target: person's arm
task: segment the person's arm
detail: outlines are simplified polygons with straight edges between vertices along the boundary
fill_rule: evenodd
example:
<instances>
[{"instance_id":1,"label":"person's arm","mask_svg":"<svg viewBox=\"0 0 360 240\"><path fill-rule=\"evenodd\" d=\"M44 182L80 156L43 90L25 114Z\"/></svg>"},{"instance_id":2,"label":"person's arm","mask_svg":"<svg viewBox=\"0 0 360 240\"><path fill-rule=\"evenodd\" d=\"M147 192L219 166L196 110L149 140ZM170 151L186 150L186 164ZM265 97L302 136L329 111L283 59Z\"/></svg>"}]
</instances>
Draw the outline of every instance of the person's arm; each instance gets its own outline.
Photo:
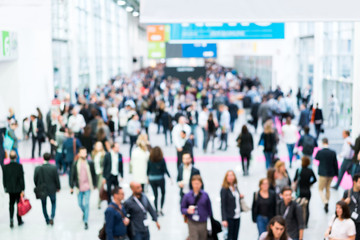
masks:
<instances>
[{"instance_id":1,"label":"person's arm","mask_svg":"<svg viewBox=\"0 0 360 240\"><path fill-rule=\"evenodd\" d=\"M33 178L35 186L37 186L38 178L38 167L36 167L34 173L34 177Z\"/></svg>"},{"instance_id":2,"label":"person's arm","mask_svg":"<svg viewBox=\"0 0 360 240\"><path fill-rule=\"evenodd\" d=\"M252 220L255 224L256 222L257 213L257 209L256 194L258 193L254 192L253 197L252 208L251 206Z\"/></svg>"},{"instance_id":3,"label":"person's arm","mask_svg":"<svg viewBox=\"0 0 360 240\"><path fill-rule=\"evenodd\" d=\"M206 193L207 201L207 209L209 216L211 216L212 218L213 215L211 203L211 201L208 195Z\"/></svg>"},{"instance_id":4,"label":"person's arm","mask_svg":"<svg viewBox=\"0 0 360 240\"><path fill-rule=\"evenodd\" d=\"M97 187L97 176L95 170L94 164L93 162L89 162L90 172L91 176L94 189L98 188Z\"/></svg>"},{"instance_id":5,"label":"person's arm","mask_svg":"<svg viewBox=\"0 0 360 240\"><path fill-rule=\"evenodd\" d=\"M111 163L111 159L108 158L112 158L111 157L110 153L106 153L104 158L103 173L103 177L105 180L108 176L108 164Z\"/></svg>"},{"instance_id":6,"label":"person's arm","mask_svg":"<svg viewBox=\"0 0 360 240\"><path fill-rule=\"evenodd\" d=\"M295 176L293 181L296 182L298 178L298 170L296 170Z\"/></svg>"},{"instance_id":7,"label":"person's arm","mask_svg":"<svg viewBox=\"0 0 360 240\"><path fill-rule=\"evenodd\" d=\"M171 179L170 173L169 173L166 162L165 163L165 159L163 160L163 164L165 171L166 175Z\"/></svg>"},{"instance_id":8,"label":"person's arm","mask_svg":"<svg viewBox=\"0 0 360 240\"><path fill-rule=\"evenodd\" d=\"M147 209L150 214L151 215L154 222L158 222L156 221L158 220L156 211L154 209L147 198L145 198L147 202Z\"/></svg>"},{"instance_id":9,"label":"person's arm","mask_svg":"<svg viewBox=\"0 0 360 240\"><path fill-rule=\"evenodd\" d=\"M182 202L181 203L181 212L183 215L187 215L188 213L187 214L188 208L188 204L189 206L188 201L188 195L185 195L183 198Z\"/></svg>"},{"instance_id":10,"label":"person's arm","mask_svg":"<svg viewBox=\"0 0 360 240\"><path fill-rule=\"evenodd\" d=\"M311 175L312 175L310 184L312 185L313 184L318 181L317 180L317 179L312 169L311 170Z\"/></svg>"},{"instance_id":11,"label":"person's arm","mask_svg":"<svg viewBox=\"0 0 360 240\"><path fill-rule=\"evenodd\" d=\"M20 165L21 169L20 182L20 186L22 191L26 190L25 189L25 187L24 174L23 167L24 166Z\"/></svg>"},{"instance_id":12,"label":"person's arm","mask_svg":"<svg viewBox=\"0 0 360 240\"><path fill-rule=\"evenodd\" d=\"M303 235L304 229L300 229L299 232L299 240L303 240Z\"/></svg>"},{"instance_id":13,"label":"person's arm","mask_svg":"<svg viewBox=\"0 0 360 240\"><path fill-rule=\"evenodd\" d=\"M59 173L58 175L57 170L58 169L54 168L54 174L53 172L55 179L57 192L58 191L61 189L61 186L59 178Z\"/></svg>"},{"instance_id":14,"label":"person's arm","mask_svg":"<svg viewBox=\"0 0 360 240\"><path fill-rule=\"evenodd\" d=\"M114 211L110 210L111 207L107 207L109 208L105 211L105 219L106 225L105 223L106 240L113 240L114 238L113 232L114 226Z\"/></svg>"},{"instance_id":15,"label":"person's arm","mask_svg":"<svg viewBox=\"0 0 360 240\"><path fill-rule=\"evenodd\" d=\"M339 171L337 157L335 151L333 155L334 155L333 165L335 172L335 173L337 177L339 175Z\"/></svg>"},{"instance_id":16,"label":"person's arm","mask_svg":"<svg viewBox=\"0 0 360 240\"><path fill-rule=\"evenodd\" d=\"M222 221L223 221L222 223L224 227L227 227L228 223L227 223L226 206L226 189L222 188L220 192L221 202L221 211Z\"/></svg>"},{"instance_id":17,"label":"person's arm","mask_svg":"<svg viewBox=\"0 0 360 240\"><path fill-rule=\"evenodd\" d=\"M119 154L119 171L121 178L124 178L123 163L123 159L122 154Z\"/></svg>"}]
</instances>

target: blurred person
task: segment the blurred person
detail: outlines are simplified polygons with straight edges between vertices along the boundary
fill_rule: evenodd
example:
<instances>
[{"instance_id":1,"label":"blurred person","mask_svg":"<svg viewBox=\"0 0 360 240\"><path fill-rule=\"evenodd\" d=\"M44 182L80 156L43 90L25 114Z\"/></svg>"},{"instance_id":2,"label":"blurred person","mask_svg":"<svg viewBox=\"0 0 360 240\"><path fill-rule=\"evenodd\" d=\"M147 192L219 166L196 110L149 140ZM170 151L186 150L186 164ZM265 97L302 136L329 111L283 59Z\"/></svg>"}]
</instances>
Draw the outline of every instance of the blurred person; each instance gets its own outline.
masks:
<instances>
[{"instance_id":1,"label":"blurred person","mask_svg":"<svg viewBox=\"0 0 360 240\"><path fill-rule=\"evenodd\" d=\"M58 118L57 113L53 112L52 112L50 117L52 118L50 119L47 131L47 136L49 140L50 146L50 150L51 158L54 159L55 159L56 151L57 148L55 144L54 144L56 141L56 136L57 128L60 127L58 122Z\"/></svg>"},{"instance_id":2,"label":"blurred person","mask_svg":"<svg viewBox=\"0 0 360 240\"><path fill-rule=\"evenodd\" d=\"M193 136L193 138L194 146L197 147L197 129L199 117L199 114L197 110L197 106L196 102L194 102L188 107L187 112L187 117L189 121L189 125L191 129L191 133Z\"/></svg>"},{"instance_id":3,"label":"blurred person","mask_svg":"<svg viewBox=\"0 0 360 240\"><path fill-rule=\"evenodd\" d=\"M291 185L291 181L288 173L285 166L285 163L281 161L277 161L275 164L275 171L274 175L276 187L276 193L279 194L284 187L289 186Z\"/></svg>"},{"instance_id":4,"label":"blurred person","mask_svg":"<svg viewBox=\"0 0 360 240\"><path fill-rule=\"evenodd\" d=\"M238 119L238 114L239 108L236 104L232 98L230 98L230 102L228 108L230 115L230 126L231 132L233 132L236 120Z\"/></svg>"},{"instance_id":5,"label":"blurred person","mask_svg":"<svg viewBox=\"0 0 360 240\"><path fill-rule=\"evenodd\" d=\"M277 198L275 192L269 188L269 180L266 178L262 178L259 183L259 191L255 192L254 193L252 207L252 219L257 225L258 231L260 237L265 230L266 232L266 228L269 222L276 214L276 204Z\"/></svg>"},{"instance_id":6,"label":"blurred person","mask_svg":"<svg viewBox=\"0 0 360 240\"><path fill-rule=\"evenodd\" d=\"M150 152L148 164L147 169L147 174L150 186L151 186L154 193L154 202L155 210L157 211L158 215L164 215L163 210L164 203L165 199L166 190L165 185L165 175L167 175L171 181L171 177L169 172L164 158L163 153L160 147L156 146L156 147L152 148ZM158 204L158 188L160 188L161 194L160 209L159 211Z\"/></svg>"},{"instance_id":7,"label":"blurred person","mask_svg":"<svg viewBox=\"0 0 360 240\"><path fill-rule=\"evenodd\" d=\"M63 174L69 174L69 178L71 174L72 165L75 160L77 154L81 146L81 144L79 140L75 137L74 133L70 130L69 129L67 135L68 135L67 139L64 141L63 145L62 152L64 155Z\"/></svg>"},{"instance_id":8,"label":"blurred person","mask_svg":"<svg viewBox=\"0 0 360 240\"><path fill-rule=\"evenodd\" d=\"M312 166L313 154L315 148L318 147L317 141L316 138L315 138L309 134L310 130L311 129L307 126L305 126L303 130L304 130L304 135L301 136L298 142L298 147L302 147L302 152L303 156L306 156L310 158L310 166Z\"/></svg>"},{"instance_id":9,"label":"blurred person","mask_svg":"<svg viewBox=\"0 0 360 240\"><path fill-rule=\"evenodd\" d=\"M256 133L257 131L259 116L258 114L261 103L260 103L261 101L259 96L257 96L254 98L254 102L251 105L250 116L251 114L252 120L250 122L254 127Z\"/></svg>"},{"instance_id":10,"label":"blurred person","mask_svg":"<svg viewBox=\"0 0 360 240\"><path fill-rule=\"evenodd\" d=\"M64 166L64 159L63 144L67 138L67 133L65 128L64 127L60 127L56 132L55 137L55 141L51 144L54 144L56 147L56 151L55 160L58 172L60 174L62 169Z\"/></svg>"},{"instance_id":11,"label":"blurred person","mask_svg":"<svg viewBox=\"0 0 360 240\"><path fill-rule=\"evenodd\" d=\"M17 153L13 150L9 153L10 157L10 162L8 165L4 165L2 171L3 169L3 185L5 193L9 193L9 202L10 224L10 228L14 228L14 219L13 221L14 213L14 205L19 203L21 196L24 196L25 185L24 178L24 173L23 166L16 162L17 158ZM24 222L18 212L17 214L17 219L19 227L24 224Z\"/></svg>"},{"instance_id":12,"label":"blurred person","mask_svg":"<svg viewBox=\"0 0 360 240\"><path fill-rule=\"evenodd\" d=\"M28 134L30 137L30 133L32 137L32 157L30 158L34 159L35 157L35 147L38 142L39 156L40 158L41 156L41 146L43 141L45 141L44 138L45 130L44 125L42 120L37 118L35 115L31 115L30 120L31 118L30 126Z\"/></svg>"},{"instance_id":13,"label":"blurred person","mask_svg":"<svg viewBox=\"0 0 360 240\"><path fill-rule=\"evenodd\" d=\"M139 120L139 116L136 114L134 114L128 122L127 127L127 134L129 135L130 139L130 144L129 155L131 158L132 154L132 149L136 142L140 133L141 133L141 124Z\"/></svg>"},{"instance_id":14,"label":"blurred person","mask_svg":"<svg viewBox=\"0 0 360 240\"><path fill-rule=\"evenodd\" d=\"M92 152L91 153L91 159L93 160L94 164L95 171L96 175L97 185L96 183L99 192L103 184L103 179L104 161L105 155L106 153L101 142L99 142L99 141L94 144L94 148ZM98 205L97 204L99 210L100 208L101 200L99 196Z\"/></svg>"},{"instance_id":15,"label":"blurred person","mask_svg":"<svg viewBox=\"0 0 360 240\"><path fill-rule=\"evenodd\" d=\"M193 166L192 161L191 154L189 153L183 153L182 158L182 164L179 166L178 171L177 181L178 185L180 188L180 197L182 201L183 196L189 192L192 188L191 184L191 180L194 175L200 175L200 171L196 168Z\"/></svg>"},{"instance_id":16,"label":"blurred person","mask_svg":"<svg viewBox=\"0 0 360 240\"><path fill-rule=\"evenodd\" d=\"M131 240L149 240L150 236L149 227L150 221L147 213L150 213L151 216L156 225L158 230L160 230L160 226L157 215L155 211L151 205L149 199L143 194L143 190L141 184L133 181L129 184L133 194L125 201L124 206L127 213L129 217L131 224Z\"/></svg>"},{"instance_id":17,"label":"blurred person","mask_svg":"<svg viewBox=\"0 0 360 240\"><path fill-rule=\"evenodd\" d=\"M292 240L292 239L288 237L286 223L284 218L280 216L274 216L270 221L268 226L267 227L267 232L265 232L260 236L259 240Z\"/></svg>"},{"instance_id":18,"label":"blurred person","mask_svg":"<svg viewBox=\"0 0 360 240\"><path fill-rule=\"evenodd\" d=\"M82 131L86 124L84 117L80 114L78 113L79 111L78 107L74 107L72 110L72 114L69 118L67 125L70 130L74 133L77 138L79 138Z\"/></svg>"},{"instance_id":19,"label":"blurred person","mask_svg":"<svg viewBox=\"0 0 360 240\"><path fill-rule=\"evenodd\" d=\"M191 133L191 129L189 125L187 124L186 123L186 119L184 116L180 116L178 122L179 123L175 125L172 131L172 133L173 141L177 151L177 167L179 168L180 165L182 161L183 148L187 139L189 138ZM181 137L181 132L184 131L185 131L186 135L185 138Z\"/></svg>"},{"instance_id":20,"label":"blurred person","mask_svg":"<svg viewBox=\"0 0 360 240\"><path fill-rule=\"evenodd\" d=\"M149 129L150 125L152 122L152 115L150 111L147 110L149 109L144 109L143 112L141 119L142 124L145 129L146 134L149 135Z\"/></svg>"},{"instance_id":21,"label":"blurred person","mask_svg":"<svg viewBox=\"0 0 360 240\"><path fill-rule=\"evenodd\" d=\"M200 175L194 175L191 179L192 190L183 197L181 204L181 212L187 217L187 221L189 232L189 239L194 240L200 240L207 239L207 219L212 216L212 210L210 198L206 192L202 190L203 183Z\"/></svg>"},{"instance_id":22,"label":"blurred person","mask_svg":"<svg viewBox=\"0 0 360 240\"><path fill-rule=\"evenodd\" d=\"M319 107L319 105L317 102L316 107L313 111L314 119L314 123L316 135L316 140L318 140L320 133L323 132L322 126L323 124L323 116L322 111Z\"/></svg>"},{"instance_id":23,"label":"blurred person","mask_svg":"<svg viewBox=\"0 0 360 240\"><path fill-rule=\"evenodd\" d=\"M43 214L47 225L54 225L54 220L56 209L56 192L60 192L60 182L59 177L56 166L49 163L51 156L50 152L43 155L44 161L43 165L36 167L34 173L34 182L36 187L40 188L44 187L43 189L41 201ZM49 197L52 205L50 219L46 207L47 204L47 197Z\"/></svg>"},{"instance_id":24,"label":"blurred person","mask_svg":"<svg viewBox=\"0 0 360 240\"><path fill-rule=\"evenodd\" d=\"M310 114L310 112L308 108L303 104L301 104L300 109L300 115L298 125L302 131L305 127L305 126L309 126L311 117Z\"/></svg>"},{"instance_id":25,"label":"blurred person","mask_svg":"<svg viewBox=\"0 0 360 240\"><path fill-rule=\"evenodd\" d=\"M264 125L264 132L261 134L260 138L259 145L263 145L264 149L263 151L265 156L266 162L266 170L274 165L274 160L275 154L277 151L277 137L274 131L273 122L270 118Z\"/></svg>"},{"instance_id":26,"label":"blurred person","mask_svg":"<svg viewBox=\"0 0 360 240\"><path fill-rule=\"evenodd\" d=\"M287 117L286 120L286 124L282 126L282 134L284 138L284 142L285 142L287 147L289 158L290 168L292 168L292 162L294 154L293 155L294 151L295 145L297 141L298 131L296 126L291 123L291 117Z\"/></svg>"},{"instance_id":27,"label":"blurred person","mask_svg":"<svg viewBox=\"0 0 360 240\"><path fill-rule=\"evenodd\" d=\"M317 152L315 159L319 161L318 173L319 177L319 182L318 187L320 195L321 198L324 205L324 209L327 214L328 212L328 205L330 197L330 186L334 176L338 176L338 164L337 159L336 152L330 149L329 148L328 138L323 138L322 143L324 148ZM325 196L323 192L325 188L326 190L326 194Z\"/></svg>"},{"instance_id":28,"label":"blurred person","mask_svg":"<svg viewBox=\"0 0 360 240\"><path fill-rule=\"evenodd\" d=\"M207 133L206 135L207 135L205 150L206 153L207 149L210 139L212 143L211 153L214 153L215 151L215 145L216 129L217 131L218 124L215 118L214 117L213 113L210 113L206 124L205 129Z\"/></svg>"},{"instance_id":29,"label":"blurred person","mask_svg":"<svg viewBox=\"0 0 360 240\"><path fill-rule=\"evenodd\" d=\"M105 151L108 152L110 151L111 147L110 139L108 138L104 129L102 128L98 129L98 130L96 134L96 141L98 141L102 143Z\"/></svg>"},{"instance_id":30,"label":"blurred person","mask_svg":"<svg viewBox=\"0 0 360 240\"><path fill-rule=\"evenodd\" d=\"M201 129L203 133L203 142L202 147L204 152L206 152L206 150L208 134L207 134L208 132L206 128L207 124L207 121L209 117L209 111L206 105L203 105L202 107L202 111L199 113L198 124Z\"/></svg>"},{"instance_id":31,"label":"blurred person","mask_svg":"<svg viewBox=\"0 0 360 240\"><path fill-rule=\"evenodd\" d=\"M20 157L18 151L18 139L16 135L15 130L17 129L18 125L16 120L11 120L10 123L10 127L7 131L8 136L14 141L11 150L15 151L17 157L16 159L17 163L20 163Z\"/></svg>"},{"instance_id":32,"label":"blurred person","mask_svg":"<svg viewBox=\"0 0 360 240\"><path fill-rule=\"evenodd\" d=\"M172 124L172 118L168 111L165 108L163 112L161 115L161 122L163 127L163 131L165 139L165 144L167 147L168 143L168 132L169 134L170 140L170 144L174 143L173 142L172 137L172 133L171 131L173 127Z\"/></svg>"},{"instance_id":33,"label":"blurred person","mask_svg":"<svg viewBox=\"0 0 360 240\"><path fill-rule=\"evenodd\" d=\"M88 153L91 153L93 149L94 141L92 137L91 136L91 132L92 130L90 125L86 125L84 129L83 133L80 134L79 139L80 142L82 146L84 146L87 150Z\"/></svg>"},{"instance_id":34,"label":"blurred person","mask_svg":"<svg viewBox=\"0 0 360 240\"><path fill-rule=\"evenodd\" d=\"M78 194L78 204L81 209L83 213L83 217L84 227L86 231L88 228L88 224L90 200L90 193L96 186L96 175L94 166L93 162L86 160L87 155L87 151L85 147L80 147L79 152L79 159L73 163L71 172L70 185L71 189L70 190L71 195L74 191L74 186Z\"/></svg>"},{"instance_id":35,"label":"blurred person","mask_svg":"<svg viewBox=\"0 0 360 240\"><path fill-rule=\"evenodd\" d=\"M230 114L226 105L223 104L219 106L220 117L219 126L221 129L220 145L218 149L218 150L222 150L223 143L225 143L225 146L224 151L226 151L228 146L228 133L230 130Z\"/></svg>"},{"instance_id":36,"label":"blurred person","mask_svg":"<svg viewBox=\"0 0 360 240\"><path fill-rule=\"evenodd\" d=\"M338 102L337 98L333 95L335 94L331 94L328 104L329 106L329 110L328 123L330 128L336 127L338 124L338 108L339 110Z\"/></svg>"},{"instance_id":37,"label":"blurred person","mask_svg":"<svg viewBox=\"0 0 360 240\"><path fill-rule=\"evenodd\" d=\"M242 167L244 176L248 176L249 174L249 169L251 157L251 153L254 148L253 139L253 138L246 125L243 125L241 132L236 141L237 141L241 157Z\"/></svg>"},{"instance_id":38,"label":"blurred person","mask_svg":"<svg viewBox=\"0 0 360 240\"><path fill-rule=\"evenodd\" d=\"M354 149L354 154L352 158L353 164L352 162L352 167L351 174L353 177L356 173L360 172L359 160L360 144L360 135L355 139L355 143L353 143L350 141L348 141L348 143L351 147L353 151Z\"/></svg>"},{"instance_id":39,"label":"blurred person","mask_svg":"<svg viewBox=\"0 0 360 240\"><path fill-rule=\"evenodd\" d=\"M135 181L141 184L142 189L144 189L145 185L148 181L147 176L147 168L150 154L148 148L149 143L147 139L147 135L145 134L141 134L138 138L136 142L136 146L133 151L131 157L131 162L133 177L134 181Z\"/></svg>"}]
</instances>

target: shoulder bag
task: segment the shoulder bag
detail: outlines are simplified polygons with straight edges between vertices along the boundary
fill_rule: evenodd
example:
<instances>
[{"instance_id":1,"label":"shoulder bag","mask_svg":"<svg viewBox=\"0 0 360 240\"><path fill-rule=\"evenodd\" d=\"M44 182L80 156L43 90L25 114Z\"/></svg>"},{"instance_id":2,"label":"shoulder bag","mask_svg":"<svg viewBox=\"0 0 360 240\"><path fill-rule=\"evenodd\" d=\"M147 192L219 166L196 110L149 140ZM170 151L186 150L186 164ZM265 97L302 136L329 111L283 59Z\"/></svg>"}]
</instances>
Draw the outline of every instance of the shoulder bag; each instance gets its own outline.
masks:
<instances>
[{"instance_id":1,"label":"shoulder bag","mask_svg":"<svg viewBox=\"0 0 360 240\"><path fill-rule=\"evenodd\" d=\"M99 230L98 237L101 240L105 240L107 239L106 230L106 223L104 223L103 227ZM118 209L112 205L109 205L109 207L111 207L117 211L118 212L119 212L122 217L123 220L125 218L125 216L122 211ZM127 240L129 239L126 235L124 239L123 237L123 240Z\"/></svg>"}]
</instances>

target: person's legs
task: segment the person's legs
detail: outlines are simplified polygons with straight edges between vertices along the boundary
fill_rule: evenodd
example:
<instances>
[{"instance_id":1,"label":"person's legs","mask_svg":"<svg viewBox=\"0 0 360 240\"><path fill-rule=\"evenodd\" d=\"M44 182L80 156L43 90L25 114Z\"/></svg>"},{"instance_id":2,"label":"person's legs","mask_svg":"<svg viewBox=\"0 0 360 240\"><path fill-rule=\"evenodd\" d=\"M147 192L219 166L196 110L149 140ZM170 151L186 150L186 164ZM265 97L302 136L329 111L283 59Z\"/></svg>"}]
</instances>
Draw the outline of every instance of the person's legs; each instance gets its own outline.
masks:
<instances>
[{"instance_id":1,"label":"person's legs","mask_svg":"<svg viewBox=\"0 0 360 240\"><path fill-rule=\"evenodd\" d=\"M47 195L45 198L41 199L42 207L43 214L45 219L46 223L49 224L49 220L50 220L48 215L46 206L47 204L46 205L47 201Z\"/></svg>"},{"instance_id":2,"label":"person's legs","mask_svg":"<svg viewBox=\"0 0 360 240\"><path fill-rule=\"evenodd\" d=\"M160 204L161 208L160 208L162 211L164 203L165 199L165 195L166 191L165 186L165 178L159 181L160 185L161 195L161 206Z\"/></svg>"},{"instance_id":3,"label":"person's legs","mask_svg":"<svg viewBox=\"0 0 360 240\"><path fill-rule=\"evenodd\" d=\"M51 214L51 219L53 220L55 216L56 208L56 193L49 195L52 207Z\"/></svg>"},{"instance_id":4,"label":"person's legs","mask_svg":"<svg viewBox=\"0 0 360 240\"><path fill-rule=\"evenodd\" d=\"M206 235L208 234L207 229L207 222L203 223L199 223L198 226L198 232L199 240L204 240L204 239L206 240L208 236Z\"/></svg>"},{"instance_id":5,"label":"person's legs","mask_svg":"<svg viewBox=\"0 0 360 240\"><path fill-rule=\"evenodd\" d=\"M206 151L207 142L208 136L207 137L207 132L204 127L203 129L202 127L203 137L203 144L202 145L203 151Z\"/></svg>"},{"instance_id":6,"label":"person's legs","mask_svg":"<svg viewBox=\"0 0 360 240\"><path fill-rule=\"evenodd\" d=\"M246 170L245 161L245 157L243 153L240 153L241 157L241 161L242 165L243 173L245 175L247 171Z\"/></svg>"},{"instance_id":7,"label":"person's legs","mask_svg":"<svg viewBox=\"0 0 360 240\"><path fill-rule=\"evenodd\" d=\"M326 177L320 176L319 177L319 181L318 188L321 199L324 204L327 204L327 201L323 191L324 191L324 190L326 186Z\"/></svg>"},{"instance_id":8,"label":"person's legs","mask_svg":"<svg viewBox=\"0 0 360 240\"><path fill-rule=\"evenodd\" d=\"M237 240L237 237L236 239L234 235L235 233L235 219L227 219L228 225L228 231L227 240Z\"/></svg>"},{"instance_id":9,"label":"person's legs","mask_svg":"<svg viewBox=\"0 0 360 240\"><path fill-rule=\"evenodd\" d=\"M30 158L34 159L35 158L34 155L36 143L37 142L36 139L37 141L36 137L32 136L32 157Z\"/></svg>"},{"instance_id":10,"label":"person's legs","mask_svg":"<svg viewBox=\"0 0 360 240\"><path fill-rule=\"evenodd\" d=\"M331 183L333 178L331 177L327 177L326 180L326 199L328 204L330 197L330 189Z\"/></svg>"},{"instance_id":11,"label":"person's legs","mask_svg":"<svg viewBox=\"0 0 360 240\"><path fill-rule=\"evenodd\" d=\"M199 238L197 226L196 225L198 224L190 219L188 221L188 225L189 239L192 240L204 240L200 238Z\"/></svg>"},{"instance_id":12,"label":"person's legs","mask_svg":"<svg viewBox=\"0 0 360 240\"><path fill-rule=\"evenodd\" d=\"M266 231L267 225L269 221L269 219L268 218L264 216L258 215L256 219L257 226L259 234L259 236L264 232Z\"/></svg>"},{"instance_id":13,"label":"person's legs","mask_svg":"<svg viewBox=\"0 0 360 240\"><path fill-rule=\"evenodd\" d=\"M272 155L271 152L268 152L264 151L264 154L266 162L266 169L269 169L271 164L272 159Z\"/></svg>"},{"instance_id":14,"label":"person's legs","mask_svg":"<svg viewBox=\"0 0 360 240\"><path fill-rule=\"evenodd\" d=\"M14 195L17 195L13 193L9 193L9 207L10 221L13 222L14 210L14 205L16 200L16 196Z\"/></svg>"},{"instance_id":15,"label":"person's legs","mask_svg":"<svg viewBox=\"0 0 360 240\"><path fill-rule=\"evenodd\" d=\"M225 145L225 150L227 150L228 146L228 133L225 133L224 137Z\"/></svg>"},{"instance_id":16,"label":"person's legs","mask_svg":"<svg viewBox=\"0 0 360 240\"><path fill-rule=\"evenodd\" d=\"M86 192L79 192L78 195L78 204L83 213L83 221L84 219L84 214L85 210L84 208L83 201L85 193Z\"/></svg>"},{"instance_id":17,"label":"person's legs","mask_svg":"<svg viewBox=\"0 0 360 240\"><path fill-rule=\"evenodd\" d=\"M235 219L234 222L234 230L233 239L236 240L238 239L240 224L240 217L239 219Z\"/></svg>"},{"instance_id":18,"label":"person's legs","mask_svg":"<svg viewBox=\"0 0 360 240\"><path fill-rule=\"evenodd\" d=\"M149 182L154 194L154 202L155 210L158 211L158 186L157 181L149 181Z\"/></svg>"},{"instance_id":19,"label":"person's legs","mask_svg":"<svg viewBox=\"0 0 360 240\"><path fill-rule=\"evenodd\" d=\"M42 143L40 138L38 138L39 154L39 157L41 157L41 147Z\"/></svg>"},{"instance_id":20,"label":"person's legs","mask_svg":"<svg viewBox=\"0 0 360 240\"><path fill-rule=\"evenodd\" d=\"M87 223L88 223L89 212L89 208L90 194L90 190L89 190L85 192L84 193L84 202L85 200L84 205L84 222Z\"/></svg>"},{"instance_id":21,"label":"person's legs","mask_svg":"<svg viewBox=\"0 0 360 240\"><path fill-rule=\"evenodd\" d=\"M306 228L308 226L309 218L309 212L310 214L309 210L310 198L312 197L309 197L308 199L307 197L308 203L306 206L306 210L305 223Z\"/></svg>"},{"instance_id":22,"label":"person's legs","mask_svg":"<svg viewBox=\"0 0 360 240\"><path fill-rule=\"evenodd\" d=\"M295 145L296 144L287 144L287 146L289 157L290 168L292 167L293 153Z\"/></svg>"},{"instance_id":23,"label":"person's legs","mask_svg":"<svg viewBox=\"0 0 360 240\"><path fill-rule=\"evenodd\" d=\"M163 132L165 140L165 145L167 146L168 145L167 136L167 129L165 128L163 128Z\"/></svg>"},{"instance_id":24,"label":"person's legs","mask_svg":"<svg viewBox=\"0 0 360 240\"><path fill-rule=\"evenodd\" d=\"M355 240L360 240L360 223L355 223L356 229L356 236Z\"/></svg>"}]
</instances>

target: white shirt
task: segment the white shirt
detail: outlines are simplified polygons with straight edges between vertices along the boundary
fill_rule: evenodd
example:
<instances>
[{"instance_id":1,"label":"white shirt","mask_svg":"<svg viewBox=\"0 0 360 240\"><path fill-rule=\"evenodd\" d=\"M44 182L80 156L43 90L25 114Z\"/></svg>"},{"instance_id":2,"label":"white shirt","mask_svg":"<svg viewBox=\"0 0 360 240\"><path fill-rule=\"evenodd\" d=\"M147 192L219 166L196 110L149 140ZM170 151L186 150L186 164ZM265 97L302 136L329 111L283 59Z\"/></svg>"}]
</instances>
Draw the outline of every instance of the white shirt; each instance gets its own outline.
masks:
<instances>
[{"instance_id":1,"label":"white shirt","mask_svg":"<svg viewBox=\"0 0 360 240\"><path fill-rule=\"evenodd\" d=\"M199 125L202 129L203 128L206 126L209 115L209 112L201 111L199 115L199 120L198 118L199 124Z\"/></svg>"},{"instance_id":2,"label":"white shirt","mask_svg":"<svg viewBox=\"0 0 360 240\"><path fill-rule=\"evenodd\" d=\"M37 135L37 119L34 119L34 121L32 121L32 133L35 138Z\"/></svg>"},{"instance_id":3,"label":"white shirt","mask_svg":"<svg viewBox=\"0 0 360 240\"><path fill-rule=\"evenodd\" d=\"M354 152L350 145L347 143L350 142L352 144L354 144L352 139L349 137L348 137L345 139L344 140L342 148L340 155L342 158L347 159L352 159L352 158L354 154Z\"/></svg>"},{"instance_id":4,"label":"white shirt","mask_svg":"<svg viewBox=\"0 0 360 240\"><path fill-rule=\"evenodd\" d=\"M240 201L240 193L236 190L238 189L233 190L230 186L230 189L232 193L235 198L235 202L236 206L235 209L235 213L233 219L239 219L241 214Z\"/></svg>"},{"instance_id":5,"label":"white shirt","mask_svg":"<svg viewBox=\"0 0 360 240\"><path fill-rule=\"evenodd\" d=\"M191 129L189 125L187 124L182 125L178 124L176 125L175 125L172 131L172 135L174 144L176 148L182 148L187 140L191 133ZM186 135L185 139L181 138L180 134L183 129L186 133Z\"/></svg>"},{"instance_id":6,"label":"white shirt","mask_svg":"<svg viewBox=\"0 0 360 240\"><path fill-rule=\"evenodd\" d=\"M189 192L190 192L190 178L191 174L192 164L190 164L187 168L184 164L183 171L183 181L182 181L184 185L183 189L182 190L183 193L186 194Z\"/></svg>"},{"instance_id":7,"label":"white shirt","mask_svg":"<svg viewBox=\"0 0 360 240\"><path fill-rule=\"evenodd\" d=\"M97 175L101 174L103 170L102 170L101 166L101 162L102 154L103 153L99 152L94 156L94 163L95 171Z\"/></svg>"},{"instance_id":8,"label":"white shirt","mask_svg":"<svg viewBox=\"0 0 360 240\"><path fill-rule=\"evenodd\" d=\"M81 114L77 114L76 116L73 115L69 117L68 124L69 128L75 133L77 133L81 131L86 125L86 123L83 116Z\"/></svg>"},{"instance_id":9,"label":"white shirt","mask_svg":"<svg viewBox=\"0 0 360 240\"><path fill-rule=\"evenodd\" d=\"M290 125L286 124L283 127L282 125L282 130L284 138L285 143L289 144L293 144L297 142L298 138L298 131L296 126L291 124Z\"/></svg>"},{"instance_id":10,"label":"white shirt","mask_svg":"<svg viewBox=\"0 0 360 240\"><path fill-rule=\"evenodd\" d=\"M346 239L352 236L356 235L356 230L355 225L352 219L343 219L341 222L337 217L334 222L334 220L335 216L334 215L330 221L329 220L329 225L331 228L331 232L330 237L332 238L341 240L342 239Z\"/></svg>"},{"instance_id":11,"label":"white shirt","mask_svg":"<svg viewBox=\"0 0 360 240\"><path fill-rule=\"evenodd\" d=\"M220 120L220 124L221 128L224 128L226 132L230 129L230 115L229 111L225 110L221 113Z\"/></svg>"},{"instance_id":12,"label":"white shirt","mask_svg":"<svg viewBox=\"0 0 360 240\"><path fill-rule=\"evenodd\" d=\"M145 151L140 148L141 147L136 147L133 151L131 157L131 161L133 173L133 180L142 184L146 184L148 179L147 178L147 168L149 157L149 151Z\"/></svg>"},{"instance_id":13,"label":"white shirt","mask_svg":"<svg viewBox=\"0 0 360 240\"><path fill-rule=\"evenodd\" d=\"M111 157L111 175L117 176L119 173L119 169L118 171L119 165L118 153L114 152L115 151L110 151Z\"/></svg>"}]
</instances>

